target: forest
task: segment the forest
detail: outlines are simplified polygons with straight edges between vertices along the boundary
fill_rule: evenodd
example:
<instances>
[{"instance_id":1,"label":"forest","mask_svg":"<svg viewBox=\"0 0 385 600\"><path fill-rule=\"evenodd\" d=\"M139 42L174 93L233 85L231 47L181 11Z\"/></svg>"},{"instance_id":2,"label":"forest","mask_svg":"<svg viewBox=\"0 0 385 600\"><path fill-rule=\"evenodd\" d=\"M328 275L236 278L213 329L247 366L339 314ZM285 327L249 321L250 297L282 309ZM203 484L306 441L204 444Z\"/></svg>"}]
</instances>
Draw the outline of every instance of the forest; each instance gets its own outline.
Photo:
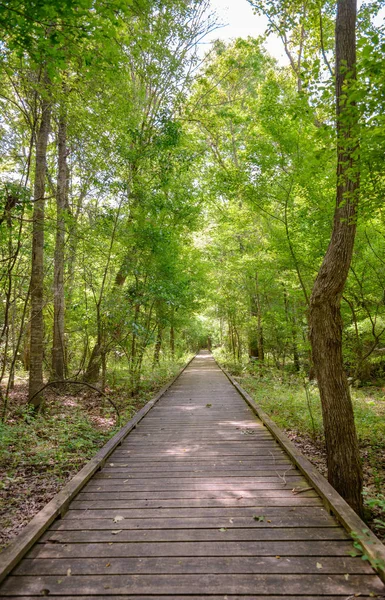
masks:
<instances>
[{"instance_id":1,"label":"forest","mask_svg":"<svg viewBox=\"0 0 385 600\"><path fill-rule=\"evenodd\" d=\"M360 4L356 18L354 0L243 0L268 21L267 35L275 34L287 55L287 67L267 53L263 37L238 38L227 42L218 39L202 51L202 40L221 25L208 0L41 0L11 0L0 4L0 252L0 455L3 544L7 543L64 482L200 348L210 348L219 363L236 376L241 383L381 537L385 535L385 221L384 209L385 97L385 31L382 0Z\"/></svg>"}]
</instances>

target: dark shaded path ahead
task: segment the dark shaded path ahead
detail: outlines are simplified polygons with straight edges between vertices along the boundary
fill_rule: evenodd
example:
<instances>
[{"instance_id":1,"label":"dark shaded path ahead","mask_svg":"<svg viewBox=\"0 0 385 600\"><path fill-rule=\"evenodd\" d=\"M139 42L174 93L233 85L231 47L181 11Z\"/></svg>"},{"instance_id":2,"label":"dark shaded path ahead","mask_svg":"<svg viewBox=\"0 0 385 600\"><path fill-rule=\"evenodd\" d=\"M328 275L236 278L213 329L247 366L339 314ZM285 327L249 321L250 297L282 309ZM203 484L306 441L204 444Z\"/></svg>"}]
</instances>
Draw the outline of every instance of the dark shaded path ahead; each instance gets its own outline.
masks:
<instances>
[{"instance_id":1,"label":"dark shaded path ahead","mask_svg":"<svg viewBox=\"0 0 385 600\"><path fill-rule=\"evenodd\" d=\"M384 594L384 586L366 562L350 556L352 545L345 532L323 507L321 500L294 466L267 430L251 411L208 353L201 352L169 390L113 454L104 468L95 475L71 504L63 519L56 521L5 581L0 589L1 597L35 598L50 595L66 599L80 597L87 600L97 597L138 600L161 598L165 600L225 599L298 598L305 600L367 598Z\"/></svg>"}]
</instances>

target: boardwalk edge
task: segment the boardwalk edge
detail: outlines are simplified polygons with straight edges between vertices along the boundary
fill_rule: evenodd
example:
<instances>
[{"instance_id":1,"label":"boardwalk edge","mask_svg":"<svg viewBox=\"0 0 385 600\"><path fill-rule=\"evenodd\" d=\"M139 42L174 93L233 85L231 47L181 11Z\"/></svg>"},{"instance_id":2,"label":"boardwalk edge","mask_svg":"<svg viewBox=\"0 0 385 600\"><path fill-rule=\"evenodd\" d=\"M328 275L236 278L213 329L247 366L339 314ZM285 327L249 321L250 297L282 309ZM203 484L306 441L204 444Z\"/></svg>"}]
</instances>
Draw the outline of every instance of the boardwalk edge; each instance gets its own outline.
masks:
<instances>
[{"instance_id":1,"label":"boardwalk edge","mask_svg":"<svg viewBox=\"0 0 385 600\"><path fill-rule=\"evenodd\" d=\"M0 571L0 584L28 551L39 539L57 517L64 515L70 503L86 484L98 469L102 467L107 459L116 448L148 413L186 369L195 357L195 354L169 382L165 384L155 396L135 414L133 418L108 441L97 453L64 487L58 494L35 515L13 542L0 553L1 564Z\"/></svg>"},{"instance_id":2,"label":"boardwalk edge","mask_svg":"<svg viewBox=\"0 0 385 600\"><path fill-rule=\"evenodd\" d=\"M219 367L256 415L262 422L320 496L327 510L333 514L353 539L360 544L364 552L369 558L372 566L384 583L385 581L385 546L338 493L312 464L297 448L269 416L259 406L253 399L229 373L217 363Z\"/></svg>"}]
</instances>

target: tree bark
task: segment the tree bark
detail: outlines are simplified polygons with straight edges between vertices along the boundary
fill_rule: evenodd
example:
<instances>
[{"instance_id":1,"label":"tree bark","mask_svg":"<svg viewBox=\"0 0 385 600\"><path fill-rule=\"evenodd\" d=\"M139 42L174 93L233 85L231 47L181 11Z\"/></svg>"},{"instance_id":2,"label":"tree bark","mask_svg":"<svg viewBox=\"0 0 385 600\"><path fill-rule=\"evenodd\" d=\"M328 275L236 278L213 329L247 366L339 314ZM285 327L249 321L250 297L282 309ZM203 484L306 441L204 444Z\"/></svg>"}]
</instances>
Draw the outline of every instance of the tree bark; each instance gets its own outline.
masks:
<instances>
[{"instance_id":1,"label":"tree bark","mask_svg":"<svg viewBox=\"0 0 385 600\"><path fill-rule=\"evenodd\" d=\"M342 321L340 308L343 291L352 257L356 228L356 213L359 196L358 131L358 114L355 105L347 100L356 80L356 0L338 0L335 35L336 51L336 100L337 122L337 179L336 202L333 228L330 243L314 285L310 301L309 317L310 333L314 364L320 391L327 451L328 480L342 496L358 513L362 515L362 471L350 392L342 358Z\"/></svg>"},{"instance_id":2,"label":"tree bark","mask_svg":"<svg viewBox=\"0 0 385 600\"><path fill-rule=\"evenodd\" d=\"M173 323L170 328L170 346L171 356L173 360L175 357L175 331Z\"/></svg>"},{"instance_id":3,"label":"tree bark","mask_svg":"<svg viewBox=\"0 0 385 600\"><path fill-rule=\"evenodd\" d=\"M65 307L64 284L64 262L65 240L65 214L68 208L68 177L67 154L67 127L65 115L62 114L59 119L58 136L58 165L57 192L56 196L57 202L56 237L54 264L54 314L53 335L52 358L52 378L59 381L64 379L66 374L65 357L65 343L64 339L65 327Z\"/></svg>"},{"instance_id":4,"label":"tree bark","mask_svg":"<svg viewBox=\"0 0 385 600\"><path fill-rule=\"evenodd\" d=\"M300 362L298 350L297 339L296 322L294 312L290 315L289 304L289 299L287 291L284 286L284 298L285 316L287 325L290 330L291 334L291 348L293 359L293 365L296 372L300 372Z\"/></svg>"},{"instance_id":5,"label":"tree bark","mask_svg":"<svg viewBox=\"0 0 385 600\"><path fill-rule=\"evenodd\" d=\"M262 314L259 289L258 274L256 272L255 278L256 294L257 316L257 323L258 345L258 357L259 361L264 362L264 342L263 337L262 318Z\"/></svg>"},{"instance_id":6,"label":"tree bark","mask_svg":"<svg viewBox=\"0 0 385 600\"><path fill-rule=\"evenodd\" d=\"M33 230L31 281L30 289L31 293L30 372L29 381L29 399L43 387L43 343L44 337L43 304L44 264L44 223L45 201L46 160L48 139L50 127L51 107L47 100L42 100L42 111L39 129L37 134L36 145L34 193ZM39 394L33 398L32 405L37 409L44 398Z\"/></svg>"},{"instance_id":7,"label":"tree bark","mask_svg":"<svg viewBox=\"0 0 385 600\"><path fill-rule=\"evenodd\" d=\"M249 354L250 358L256 358L260 361L264 362L264 344L262 322L262 314L259 289L258 273L256 273L254 282L255 286L250 298L250 313L252 318L256 318L257 322L257 328L254 327L254 321L250 332L249 333Z\"/></svg>"},{"instance_id":8,"label":"tree bark","mask_svg":"<svg viewBox=\"0 0 385 600\"><path fill-rule=\"evenodd\" d=\"M157 336L154 351L153 366L159 364L160 358L160 354L162 343L162 339L163 329L161 323L158 323L157 332Z\"/></svg>"},{"instance_id":9,"label":"tree bark","mask_svg":"<svg viewBox=\"0 0 385 600\"><path fill-rule=\"evenodd\" d=\"M101 345L97 342L94 346L90 357L84 377L84 381L88 383L95 383L99 380L100 376L100 371L102 364L102 352Z\"/></svg>"}]
</instances>

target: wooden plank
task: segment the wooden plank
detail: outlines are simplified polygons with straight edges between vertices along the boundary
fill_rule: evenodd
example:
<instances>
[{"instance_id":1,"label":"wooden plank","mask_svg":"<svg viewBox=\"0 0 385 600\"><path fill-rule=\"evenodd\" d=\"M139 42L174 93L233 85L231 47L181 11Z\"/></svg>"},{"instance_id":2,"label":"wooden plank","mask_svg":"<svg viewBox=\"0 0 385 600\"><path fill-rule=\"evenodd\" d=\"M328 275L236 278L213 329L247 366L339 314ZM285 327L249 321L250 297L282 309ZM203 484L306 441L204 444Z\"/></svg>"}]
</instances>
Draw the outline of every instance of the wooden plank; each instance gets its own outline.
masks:
<instances>
[{"instance_id":1,"label":"wooden plank","mask_svg":"<svg viewBox=\"0 0 385 600\"><path fill-rule=\"evenodd\" d=\"M350 559L349 553L352 545L348 542L297 541L295 545L288 542L259 541L249 542L216 541L212 542L169 542L157 542L146 543L136 542L114 542L111 546L108 542L99 543L37 544L28 555L28 559L35 559L42 560L88 558L171 557L252 557L256 559L263 557L312 557L313 562L321 562L326 557L343 557ZM361 572L359 570L364 564L368 572L373 572L368 564L361 560L356 558L352 564L356 565L352 572ZM21 570L26 559L20 563ZM14 572L20 574L20 570Z\"/></svg>"},{"instance_id":2,"label":"wooden plank","mask_svg":"<svg viewBox=\"0 0 385 600\"><path fill-rule=\"evenodd\" d=\"M147 493L149 492L116 492L96 490L92 492L83 492L76 497L79 502L86 501L109 501L113 502L118 501L127 501L133 504L137 502L140 504L146 502L152 502L157 506L161 503L165 504L182 502L189 506L190 502L197 503L213 502L217 500L223 507L227 504L231 505L240 502L246 506L254 506L263 505L271 500L278 499L284 499L289 501L293 498L320 498L312 489L307 489L301 494L295 495L292 491L287 489L273 490L262 490L252 491L242 495L242 490L237 494L227 494L226 490L222 490L220 494L215 494L209 491L187 491L168 492L170 491Z\"/></svg>"},{"instance_id":3,"label":"wooden plank","mask_svg":"<svg viewBox=\"0 0 385 600\"><path fill-rule=\"evenodd\" d=\"M188 462L203 461L207 461L214 462L219 459L229 459L234 461L239 460L251 460L258 457L277 457L284 456L284 452L280 448L266 449L261 448L256 450L233 452L228 451L216 452L189 452L186 448L180 452L173 451L170 453L165 452L149 453L134 453L128 450L119 450L118 453L113 455L113 459L122 458L125 460L132 457L135 461L148 462L179 462L184 461Z\"/></svg>"},{"instance_id":4,"label":"wooden plank","mask_svg":"<svg viewBox=\"0 0 385 600\"><path fill-rule=\"evenodd\" d=\"M120 530L119 535L111 534L111 530L73 531L48 531L41 537L41 542L30 551L33 556L36 548L45 546L64 550L61 545L92 543L105 543L115 546L116 543L139 542L190 542L220 542L226 544L233 542L253 542L250 548L254 552L253 548L257 548L256 542L268 542L265 553L272 555L280 554L301 555L304 551L302 546L298 542L307 541L306 554L311 555L346 555L354 548L345 530L341 528L319 527L310 528L304 527L300 528L228 529L222 532L219 528L209 529L184 529ZM319 542L336 541L339 544L319 544ZM260 552L264 552L265 545L258 547ZM274 543L279 541L280 545L270 546ZM295 543L285 544L286 540ZM239 550L245 553L248 548ZM136 543L136 547L139 552L139 547ZM282 548L281 553L278 548ZM174 552L170 548L169 552Z\"/></svg>"},{"instance_id":5,"label":"wooden plank","mask_svg":"<svg viewBox=\"0 0 385 600\"><path fill-rule=\"evenodd\" d=\"M103 468L103 472L110 473L120 471L124 471L136 476L142 474L146 476L149 474L162 473L205 473L210 468L215 474L220 476L224 473L237 471L247 473L260 470L269 470L274 469L285 470L290 466L295 469L294 465L288 461L276 460L265 461L260 460L247 462L239 461L231 461L227 464L214 462L203 464L199 462L188 462L182 461L167 463L156 462L134 463L123 461L110 463Z\"/></svg>"},{"instance_id":6,"label":"wooden plank","mask_svg":"<svg viewBox=\"0 0 385 600\"><path fill-rule=\"evenodd\" d=\"M230 480L235 483L244 481L250 479L265 480L266 477L282 477L289 478L294 476L297 477L299 473L293 465L285 465L281 467L275 466L269 468L249 470L245 472L237 470L226 471L219 473L216 471L195 471L191 470L188 479L185 472L167 472L163 473L159 471L133 474L129 468L104 470L94 476L96 481L102 480L100 479L125 480L129 479L135 482L140 481L158 479L176 479L180 482L185 482L191 479L198 480L216 480L220 477L223 480Z\"/></svg>"},{"instance_id":7,"label":"wooden plank","mask_svg":"<svg viewBox=\"0 0 385 600\"><path fill-rule=\"evenodd\" d=\"M80 500L139 500L147 500L152 499L155 503L159 500L172 500L188 499L186 500L217 499L220 501L235 501L243 499L254 504L263 503L264 499L275 498L290 498L319 497L312 488L305 488L303 492L299 494L293 494L292 489L279 488L281 489L262 489L233 492L221 489L219 494L208 490L181 490L171 491L167 490L155 492L119 491L97 490L81 492L77 497Z\"/></svg>"},{"instance_id":8,"label":"wooden plank","mask_svg":"<svg viewBox=\"0 0 385 600\"><path fill-rule=\"evenodd\" d=\"M209 418L205 418L206 424L214 430L223 426L228 425L229 431L236 431L240 429L247 429L252 428L252 422L242 420L238 420L234 417L228 416L228 421L224 420L223 416L219 414ZM190 428L197 427L201 432L200 423L204 417L197 415L194 417L184 418L169 420L170 427L174 424L175 428L185 428L187 432ZM159 430L161 426L165 424L166 417L157 419L151 418L146 424L146 428L152 425ZM141 431L147 431L144 427ZM245 436L245 438L251 437L253 436Z\"/></svg>"},{"instance_id":9,"label":"wooden plank","mask_svg":"<svg viewBox=\"0 0 385 600\"><path fill-rule=\"evenodd\" d=\"M194 432L188 435L179 437L175 436L154 437L147 435L140 438L133 436L129 443L125 442L125 448L130 449L135 447L143 449L147 447L154 448L161 446L181 447L194 446L211 447L215 449L223 447L239 447L244 445L245 448L259 447L267 443L277 446L276 442L267 436L258 435L248 436L244 441L242 436L237 437L233 436L226 437L226 435L220 436L213 434L211 438L194 436Z\"/></svg>"},{"instance_id":10,"label":"wooden plank","mask_svg":"<svg viewBox=\"0 0 385 600\"><path fill-rule=\"evenodd\" d=\"M369 564L360 559L349 557L311 557L307 556L285 557L280 555L267 557L223 556L193 556L189 554L188 558L180 554L177 558L168 556L150 557L146 555L141 558L135 557L109 557L108 561L104 558L75 557L42 559L25 559L14 571L13 575L29 575L42 576L49 575L66 576L69 567L72 575L88 575L161 574L221 574L225 573L238 574L255 574L274 573L278 575L283 573L296 574L347 574L372 574L373 572Z\"/></svg>"},{"instance_id":11,"label":"wooden plank","mask_svg":"<svg viewBox=\"0 0 385 600\"><path fill-rule=\"evenodd\" d=\"M276 467L274 471L265 469L244 471L223 471L221 474L216 471L191 471L189 479L200 480L208 479L212 480L220 476L232 480L240 480L270 477L283 477L288 478L293 476L298 477L298 471L286 465L280 468ZM133 473L128 469L115 469L108 471L103 471L97 475L96 480L104 479L123 480L129 479L134 482L140 480L148 479L152 480L157 479L169 479L186 480L186 471L179 471L163 473L149 471L148 473Z\"/></svg>"},{"instance_id":12,"label":"wooden plank","mask_svg":"<svg viewBox=\"0 0 385 600\"><path fill-rule=\"evenodd\" d=\"M65 518L52 524L52 530L60 531L79 530L105 530L146 529L163 529L214 528L227 530L233 528L263 528L272 529L276 527L338 527L336 521L326 513L310 515L293 514L271 515L270 510L266 510L266 515L259 515L265 517L264 521L258 521L249 517L233 517L159 518L149 518L125 519L115 524L112 519L71 519Z\"/></svg>"},{"instance_id":13,"label":"wooden plank","mask_svg":"<svg viewBox=\"0 0 385 600\"><path fill-rule=\"evenodd\" d=\"M216 444L210 441L205 443L195 440L191 440L186 443L185 444L183 439L177 441L169 444L163 441L155 443L150 440L146 442L141 442L139 443L132 440L121 445L123 450L131 450L137 448L141 451L146 448L158 450L156 449L160 448L164 449L168 452L175 449L176 450L188 448L189 449L201 449L206 450L211 449L216 451L224 449L235 450L244 449L273 448L277 447L277 442L270 437L265 439L242 440L230 442L223 440L217 442Z\"/></svg>"},{"instance_id":14,"label":"wooden plank","mask_svg":"<svg viewBox=\"0 0 385 600\"><path fill-rule=\"evenodd\" d=\"M202 499L196 498L192 499L146 500L113 500L109 499L103 500L75 500L71 503L70 510L79 510L83 511L94 509L127 509L173 508L184 508L209 507L213 508L230 507L253 507L254 509L268 507L278 506L283 507L323 506L319 497L308 497L294 496L292 497L264 498L265 499L248 499L244 498L234 499Z\"/></svg>"},{"instance_id":15,"label":"wooden plank","mask_svg":"<svg viewBox=\"0 0 385 600\"><path fill-rule=\"evenodd\" d=\"M191 507L185 508L181 507L163 508L131 508L127 509L121 508L118 516L124 518L124 520L160 518L158 519L191 519L216 518L227 519L246 519L253 520L256 515L261 516L260 513L256 513L256 506L244 507L237 505L229 507L222 506L218 507ZM265 510L263 520L287 517L300 520L324 518L327 522L331 522L330 516L324 508L303 506L280 507L268 506L264 506ZM100 508L96 509L88 508L85 515L85 511L70 507L63 520L81 520L84 524L84 519L91 520L110 520L111 525L116 517L116 510L111 508L106 509ZM115 528L112 524L110 528Z\"/></svg>"},{"instance_id":16,"label":"wooden plank","mask_svg":"<svg viewBox=\"0 0 385 600\"><path fill-rule=\"evenodd\" d=\"M151 463L146 462L142 468L139 464L133 468L129 462L114 462L103 468L102 473L113 476L119 473L129 474L133 477L174 476L185 476L190 473L193 476L198 473L202 476L209 473L212 477L230 477L236 475L240 477L248 477L254 473L257 475L259 473L282 471L291 471L300 474L299 470L290 462L271 461L267 462L261 460L256 463L248 463L245 465L240 461L233 461L228 465L217 465L215 461L205 465L190 462L189 464L180 461L167 464Z\"/></svg>"},{"instance_id":17,"label":"wooden plank","mask_svg":"<svg viewBox=\"0 0 385 600\"><path fill-rule=\"evenodd\" d=\"M185 482L181 482L176 479L167 479L141 480L127 481L123 479L103 479L93 480L88 483L86 487L87 491L96 490L127 491L143 491L152 492L166 490L170 491L195 490L213 490L217 491L223 490L237 492L248 490L267 489L282 489L289 486L289 489L295 488L306 487L306 482L302 476L294 476L287 478L286 483L277 477L259 477L257 481L251 479L250 481L232 482L230 477L227 481L215 482L211 479L196 481L193 479Z\"/></svg>"},{"instance_id":18,"label":"wooden plank","mask_svg":"<svg viewBox=\"0 0 385 600\"><path fill-rule=\"evenodd\" d=\"M180 370L176 376L162 388L154 398L150 401L114 436L97 453L64 487L28 524L11 544L1 554L0 578L1 582L55 519L66 511L70 502L85 485L124 439L147 414L188 366L194 357Z\"/></svg>"},{"instance_id":19,"label":"wooden plank","mask_svg":"<svg viewBox=\"0 0 385 600\"><path fill-rule=\"evenodd\" d=\"M211 425L205 425L204 422L199 425L190 423L186 424L186 432L197 433L197 434L202 433L209 434L213 432L228 433L238 433L243 430L251 430L256 433L268 431L259 419L253 422L248 422L247 425L237 424L234 428L234 424L225 421L221 422L217 428L213 428ZM174 433L180 431L180 426L166 422L164 422L159 425L152 425L147 421L137 428L137 433L158 433L165 432ZM244 437L249 437L246 433ZM254 433L249 435L253 437Z\"/></svg>"},{"instance_id":20,"label":"wooden plank","mask_svg":"<svg viewBox=\"0 0 385 600\"><path fill-rule=\"evenodd\" d=\"M227 455L232 453L236 454L240 453L244 454L249 451L258 453L258 449L274 450L277 446L276 442L269 441L263 442L256 441L247 443L227 444L224 443L215 445L215 444L186 443L170 444L164 443L154 444L150 442L146 444L125 444L122 450L129 450L131 454L148 455L155 455L159 453L165 453L169 455L172 453L183 454L186 452L215 453L221 453L225 451Z\"/></svg>"},{"instance_id":21,"label":"wooden plank","mask_svg":"<svg viewBox=\"0 0 385 600\"><path fill-rule=\"evenodd\" d=\"M267 456L257 457L250 457L250 460L239 460L238 457L233 458L229 457L227 461L223 461L220 457L218 460L213 460L209 462L191 457L187 461L185 456L183 460L166 461L158 460L154 456L154 461L141 461L140 456L136 457L117 458L113 457L109 459L114 462L110 462L105 465L104 469L108 471L111 469L128 469L133 473L142 471L147 472L163 470L176 471L185 471L189 472L193 469L212 470L218 472L230 470L253 470L263 469L267 468L272 469L277 466L284 467L290 466L295 469L294 464L279 455L276 457Z\"/></svg>"},{"instance_id":22,"label":"wooden plank","mask_svg":"<svg viewBox=\"0 0 385 600\"><path fill-rule=\"evenodd\" d=\"M253 594L257 590L260 595L279 594L284 590L287 595L303 595L311 593L326 596L330 594L350 595L366 593L379 594L383 593L383 586L376 575L350 575L348 580L342 575L305 575L281 574L279 578L274 574L253 575L249 574L222 574L219 578L216 574L178 575L105 575L73 576L67 577L63 580L55 576L34 577L30 576L11 576L4 583L2 593L5 597L23 594L42 594L42 590L47 590L46 594L51 596L65 594L77 596L87 594L103 595L107 594L150 594L159 595L188 594L192 590L197 594L226 594Z\"/></svg>"},{"instance_id":23,"label":"wooden plank","mask_svg":"<svg viewBox=\"0 0 385 600\"><path fill-rule=\"evenodd\" d=\"M327 509L331 511L350 534L354 536L359 536L360 544L365 552L371 559L375 569L383 582L385 582L385 547L381 542L353 510L313 465L302 454L289 439L277 426L274 422L254 401L251 397L233 378L229 373L222 369L227 377L258 417L266 426L280 445L290 457L309 482L315 488L322 498Z\"/></svg>"},{"instance_id":24,"label":"wooden plank","mask_svg":"<svg viewBox=\"0 0 385 600\"><path fill-rule=\"evenodd\" d=\"M278 456L282 456L281 451L275 445L265 445L259 446L258 444L248 447L232 447L226 446L220 447L206 446L181 445L177 447L167 445L153 446L150 444L143 447L143 449L133 446L119 449L116 457L129 458L140 461L151 460L160 460L168 457L178 461L187 457L191 459L211 458L215 460L217 458L229 459L238 460L242 460L242 456L250 458L267 456L268 457Z\"/></svg>"},{"instance_id":25,"label":"wooden plank","mask_svg":"<svg viewBox=\"0 0 385 600\"><path fill-rule=\"evenodd\" d=\"M234 436L228 438L224 436L222 437L212 435L211 439L207 437L197 437L192 434L188 436L175 436L158 436L154 437L147 435L140 438L135 436L124 444L125 448L137 447L139 448L164 446L165 444L178 447L188 445L217 448L226 447L236 447L243 446L252 448L260 445L271 444L276 445L275 441L271 439L271 435L269 436L259 434L254 436L248 436L244 440L242 435L237 438Z\"/></svg>"},{"instance_id":26,"label":"wooden plank","mask_svg":"<svg viewBox=\"0 0 385 600\"><path fill-rule=\"evenodd\" d=\"M112 598L115 600L154 600L154 596L143 595L137 596L138 595L125 594L124 596L116 595L111 596L106 592L103 597L108 598ZM162 600L208 600L206 595L174 595L169 596L162 595ZM254 595L245 595L239 596L231 595L227 595L228 600L266 600L266 596ZM18 600L41 600L42 596L27 595L29 596L18 596ZM325 596L301 596L301 600L324 600ZM81 600L93 600L100 599L100 596L91 595L83 595ZM223 600L227 596L210 595L210 600ZM341 596L329 595L325 598L328 600L342 600ZM59 595L60 600L74 600L74 596ZM276 596L269 595L268 600L283 600L282 595ZM359 600L373 600L373 596L360 595ZM292 596L287 596L286 594L285 598L295 598ZM353 598L349 598L349 600L354 600Z\"/></svg>"}]
</instances>

